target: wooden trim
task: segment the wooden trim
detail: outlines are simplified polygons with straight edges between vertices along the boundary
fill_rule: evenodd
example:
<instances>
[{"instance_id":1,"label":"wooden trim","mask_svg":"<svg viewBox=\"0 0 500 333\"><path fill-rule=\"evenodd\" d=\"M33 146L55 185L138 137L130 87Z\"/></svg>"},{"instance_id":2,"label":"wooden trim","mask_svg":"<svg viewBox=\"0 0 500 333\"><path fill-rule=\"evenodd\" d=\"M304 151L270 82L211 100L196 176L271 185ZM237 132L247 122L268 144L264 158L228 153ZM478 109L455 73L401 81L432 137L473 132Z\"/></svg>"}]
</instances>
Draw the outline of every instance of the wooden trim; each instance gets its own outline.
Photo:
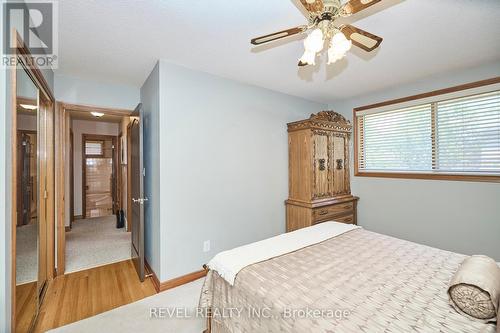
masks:
<instances>
[{"instance_id":1,"label":"wooden trim","mask_svg":"<svg viewBox=\"0 0 500 333\"><path fill-rule=\"evenodd\" d=\"M36 84L39 88L45 95L48 101L55 103L55 99L50 87L42 73L40 69L34 64L29 60L33 58L32 57L31 53L28 47L24 42L21 37L15 29L13 33L17 42L17 46L16 46L18 53L17 55L23 59L25 63L30 63L29 73L33 75L32 79L34 79Z\"/></svg>"},{"instance_id":2,"label":"wooden trim","mask_svg":"<svg viewBox=\"0 0 500 333\"><path fill-rule=\"evenodd\" d=\"M70 189L70 227L72 226L72 222L73 222L75 218L74 211L74 134L72 128L70 128L69 139L70 139L69 146L69 163L70 171L69 169ZM65 161L64 159L63 164L65 167ZM66 151L65 146L63 148L65 152Z\"/></svg>"},{"instance_id":3,"label":"wooden trim","mask_svg":"<svg viewBox=\"0 0 500 333\"><path fill-rule=\"evenodd\" d=\"M71 227L69 226L65 226L64 230L65 228L65 232L70 232L71 231Z\"/></svg>"},{"instance_id":4,"label":"wooden trim","mask_svg":"<svg viewBox=\"0 0 500 333\"><path fill-rule=\"evenodd\" d=\"M152 269L146 259L145 264L147 273L151 276L152 281L155 288L158 293L183 285L201 278L205 276L209 272L205 269L187 274L173 279L167 280L169 281L160 282L156 274Z\"/></svg>"},{"instance_id":5,"label":"wooden trim","mask_svg":"<svg viewBox=\"0 0 500 333\"><path fill-rule=\"evenodd\" d=\"M131 159L131 129L132 121L127 126L127 162L126 166L127 170L127 212L126 218L127 226L126 224L127 231L131 231L131 227L132 219L131 215L132 213L132 196L131 192L132 184L131 167L130 163Z\"/></svg>"},{"instance_id":6,"label":"wooden trim","mask_svg":"<svg viewBox=\"0 0 500 333\"><path fill-rule=\"evenodd\" d=\"M146 259L145 260L146 276L149 276L151 279L155 289L158 294L160 291L160 282L156 274L151 267Z\"/></svg>"},{"instance_id":7,"label":"wooden trim","mask_svg":"<svg viewBox=\"0 0 500 333\"><path fill-rule=\"evenodd\" d=\"M393 105L426 98L452 93L500 83L500 76L488 79L479 81L424 93L373 104L355 108L353 110L354 151L354 175L358 177L394 178L399 179L443 180L448 181L490 182L500 183L500 176L496 175L477 175L437 173L418 173L404 172L400 173L394 172L365 172L359 170L359 161L358 157L359 147L359 139L357 113L361 111ZM435 138L433 138L433 145L435 142Z\"/></svg>"},{"instance_id":8,"label":"wooden trim","mask_svg":"<svg viewBox=\"0 0 500 333\"><path fill-rule=\"evenodd\" d=\"M494 78L488 79L470 83L433 91L401 98L391 100L360 107L354 108L354 115L356 115L356 112L382 107L395 104L398 104L415 100L427 98L450 93L471 89L494 84L500 83L500 77L496 77Z\"/></svg>"},{"instance_id":9,"label":"wooden trim","mask_svg":"<svg viewBox=\"0 0 500 333\"><path fill-rule=\"evenodd\" d=\"M122 142L123 134L120 129L120 131L117 137L116 148L116 154L117 158L116 162L117 166L116 185L116 213L123 209L122 197L123 197L122 171L122 156L121 152L122 148ZM121 122L120 125L121 127Z\"/></svg>"},{"instance_id":10,"label":"wooden trim","mask_svg":"<svg viewBox=\"0 0 500 333\"><path fill-rule=\"evenodd\" d=\"M160 291L164 291L170 289L183 285L201 278L207 275L207 271L203 269L198 271L187 274L173 279L163 282L160 283Z\"/></svg>"},{"instance_id":11,"label":"wooden trim","mask_svg":"<svg viewBox=\"0 0 500 333\"><path fill-rule=\"evenodd\" d=\"M67 116L61 103L56 103L56 140L56 174L58 175L56 181L58 185L57 188L58 190L56 194L57 195L56 202L59 208L57 229L56 233L57 237L57 276L65 274L65 236L66 228L65 224L66 216L66 198L65 193L66 187L65 178L66 144L66 118ZM70 177L70 188L72 187L74 178ZM72 216L72 202L70 202L70 216ZM72 162L72 150L70 150L70 159ZM71 195L71 201L74 199Z\"/></svg>"},{"instance_id":12,"label":"wooden trim","mask_svg":"<svg viewBox=\"0 0 500 333\"><path fill-rule=\"evenodd\" d=\"M89 112L91 111L103 113L109 115L124 116L128 116L133 113L133 110L116 108L110 108L79 104L73 104L69 103L61 102L64 106L65 110L70 111L85 112Z\"/></svg>"},{"instance_id":13,"label":"wooden trim","mask_svg":"<svg viewBox=\"0 0 500 333\"><path fill-rule=\"evenodd\" d=\"M11 90L11 133L10 137L11 141L11 165L12 163L11 172L11 215L11 264L12 262L11 271L11 331L15 333L16 321L16 236L17 214L17 168L13 166L17 160L17 88L17 65L16 68L10 70ZM18 45L19 43L18 36L16 30L13 33L13 38L16 38Z\"/></svg>"},{"instance_id":14,"label":"wooden trim","mask_svg":"<svg viewBox=\"0 0 500 333\"><path fill-rule=\"evenodd\" d=\"M485 182L500 183L500 176L492 176L470 175L441 174L430 174L408 173L394 173L372 172L357 172L355 176L362 177L389 178L404 179L438 180L453 181Z\"/></svg>"}]
</instances>

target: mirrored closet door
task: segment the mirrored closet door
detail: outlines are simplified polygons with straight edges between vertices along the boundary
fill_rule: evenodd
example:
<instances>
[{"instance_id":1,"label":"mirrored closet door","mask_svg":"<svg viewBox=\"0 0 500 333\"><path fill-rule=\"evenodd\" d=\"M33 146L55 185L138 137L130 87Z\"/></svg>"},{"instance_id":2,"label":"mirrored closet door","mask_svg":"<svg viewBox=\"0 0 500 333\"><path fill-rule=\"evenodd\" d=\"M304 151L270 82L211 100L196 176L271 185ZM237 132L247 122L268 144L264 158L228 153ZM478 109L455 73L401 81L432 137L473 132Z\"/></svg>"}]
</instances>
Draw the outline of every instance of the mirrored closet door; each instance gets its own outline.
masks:
<instances>
[{"instance_id":1,"label":"mirrored closet door","mask_svg":"<svg viewBox=\"0 0 500 333\"><path fill-rule=\"evenodd\" d=\"M17 200L16 247L16 318L16 332L28 332L37 314L39 290L39 247L40 221L39 164L38 151L39 147L38 100L38 89L23 67L19 67L16 74L17 144L17 156L16 160L17 174L16 184L17 194Z\"/></svg>"},{"instance_id":2,"label":"mirrored closet door","mask_svg":"<svg viewBox=\"0 0 500 333\"><path fill-rule=\"evenodd\" d=\"M15 74L15 119L13 129L13 157L12 166L15 170L15 181L13 190L15 199L15 217L13 223L14 246L13 261L15 268L15 331L19 333L30 332L34 327L47 282L48 262L48 223L55 223L48 213L52 210L47 200L48 194L54 189L49 186L48 180L53 169L48 162L53 148L51 131L53 131L49 109L50 103L39 88L30 70L19 64Z\"/></svg>"}]
</instances>

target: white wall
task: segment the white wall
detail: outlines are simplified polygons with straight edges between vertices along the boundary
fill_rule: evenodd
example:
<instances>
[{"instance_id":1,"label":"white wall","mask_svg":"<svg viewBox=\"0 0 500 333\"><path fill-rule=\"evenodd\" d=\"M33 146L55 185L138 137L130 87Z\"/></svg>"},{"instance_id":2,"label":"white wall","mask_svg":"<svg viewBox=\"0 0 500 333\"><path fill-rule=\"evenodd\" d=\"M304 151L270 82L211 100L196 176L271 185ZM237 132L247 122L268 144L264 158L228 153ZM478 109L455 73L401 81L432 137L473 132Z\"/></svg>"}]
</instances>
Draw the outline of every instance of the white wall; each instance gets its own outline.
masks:
<instances>
[{"instance_id":1,"label":"white wall","mask_svg":"<svg viewBox=\"0 0 500 333\"><path fill-rule=\"evenodd\" d=\"M230 248L276 235L285 232L285 209L284 202L288 193L288 149L286 123L307 118L311 113L326 109L325 105L214 76L160 61L160 113L159 154L160 172L161 270L160 279L163 281L202 269L203 264L217 253ZM202 250L204 240L211 240L211 250L205 254Z\"/></svg>"},{"instance_id":2,"label":"white wall","mask_svg":"<svg viewBox=\"0 0 500 333\"><path fill-rule=\"evenodd\" d=\"M468 254L486 254L500 262L500 183L461 182L426 180L381 179L376 178L352 177L352 189L354 194L360 196L359 209L359 224L370 230L448 250ZM500 62L488 65L429 78L410 84L398 86L393 89L333 103L329 107L351 119L353 108L393 99L490 78L500 76Z\"/></svg>"},{"instance_id":3,"label":"white wall","mask_svg":"<svg viewBox=\"0 0 500 333\"><path fill-rule=\"evenodd\" d=\"M119 133L119 124L99 121L73 120L72 124L74 144L73 147L74 155L74 212L75 216L83 215L82 206L82 134L89 134L108 135L117 136Z\"/></svg>"},{"instance_id":4,"label":"white wall","mask_svg":"<svg viewBox=\"0 0 500 333\"><path fill-rule=\"evenodd\" d=\"M140 99L140 89L134 86L112 83L97 82L95 81L68 76L62 75L56 75L54 79L55 83L55 96L58 101L74 104L79 104L115 108L127 109L132 110L136 107Z\"/></svg>"}]
</instances>

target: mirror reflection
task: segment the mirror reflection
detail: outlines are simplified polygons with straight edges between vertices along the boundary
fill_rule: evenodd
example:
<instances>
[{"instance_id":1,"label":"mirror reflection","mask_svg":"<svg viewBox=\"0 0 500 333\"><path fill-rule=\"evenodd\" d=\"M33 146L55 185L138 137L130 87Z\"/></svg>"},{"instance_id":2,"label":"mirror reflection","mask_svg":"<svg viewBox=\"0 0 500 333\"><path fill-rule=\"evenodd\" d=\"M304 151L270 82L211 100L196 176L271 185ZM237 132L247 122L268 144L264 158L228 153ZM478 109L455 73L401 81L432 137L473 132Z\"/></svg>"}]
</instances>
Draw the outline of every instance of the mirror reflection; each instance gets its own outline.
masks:
<instances>
[{"instance_id":1,"label":"mirror reflection","mask_svg":"<svg viewBox=\"0 0 500 333\"><path fill-rule=\"evenodd\" d=\"M16 235L16 332L28 332L37 314L38 302L38 270L39 208L39 185L38 138L38 89L24 69L21 67L17 69L16 85L17 131L17 159L16 163L17 169L17 210Z\"/></svg>"}]
</instances>

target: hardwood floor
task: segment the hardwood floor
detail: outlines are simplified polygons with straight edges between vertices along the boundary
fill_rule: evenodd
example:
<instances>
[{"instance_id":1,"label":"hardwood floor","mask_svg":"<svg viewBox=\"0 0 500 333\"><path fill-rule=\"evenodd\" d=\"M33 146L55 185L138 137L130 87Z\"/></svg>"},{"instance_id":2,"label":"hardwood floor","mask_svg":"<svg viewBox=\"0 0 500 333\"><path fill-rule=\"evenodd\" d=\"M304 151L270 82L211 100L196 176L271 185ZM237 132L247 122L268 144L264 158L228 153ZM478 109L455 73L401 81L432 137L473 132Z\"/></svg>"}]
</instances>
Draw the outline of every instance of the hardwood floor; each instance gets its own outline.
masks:
<instances>
[{"instance_id":1,"label":"hardwood floor","mask_svg":"<svg viewBox=\"0 0 500 333\"><path fill-rule=\"evenodd\" d=\"M27 332L31 326L36 310L36 306L37 302L36 297L37 283L35 282L34 282L16 286L16 332Z\"/></svg>"},{"instance_id":2,"label":"hardwood floor","mask_svg":"<svg viewBox=\"0 0 500 333\"><path fill-rule=\"evenodd\" d=\"M142 284L139 280L131 260L125 261L57 277L50 285L45 297L34 332L42 332L93 316L120 306L139 300L156 293L152 280L147 278Z\"/></svg>"}]
</instances>

